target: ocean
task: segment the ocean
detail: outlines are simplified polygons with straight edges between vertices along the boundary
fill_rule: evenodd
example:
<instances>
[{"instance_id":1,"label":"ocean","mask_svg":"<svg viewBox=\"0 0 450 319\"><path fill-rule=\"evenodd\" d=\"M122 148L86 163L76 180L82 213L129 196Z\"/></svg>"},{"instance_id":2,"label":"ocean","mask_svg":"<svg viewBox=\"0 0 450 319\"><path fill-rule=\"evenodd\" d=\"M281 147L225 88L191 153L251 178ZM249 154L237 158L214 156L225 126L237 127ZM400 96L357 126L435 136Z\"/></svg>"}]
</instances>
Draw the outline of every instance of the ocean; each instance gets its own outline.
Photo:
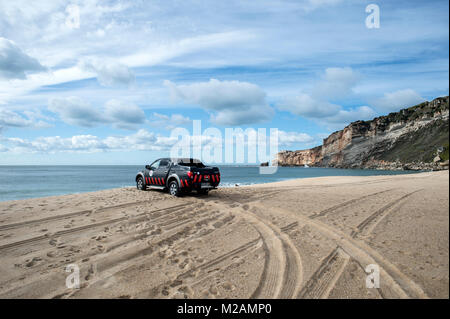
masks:
<instances>
[{"instance_id":1,"label":"ocean","mask_svg":"<svg viewBox=\"0 0 450 319\"><path fill-rule=\"evenodd\" d=\"M5 201L67 194L88 192L121 187L134 186L136 173L141 170L143 166L124 166L0 166L0 201ZM285 167L279 167L275 174L265 175L259 175L259 166L219 166L221 173L221 187L229 187L237 185L248 185L281 181L290 179L329 176L362 176L407 174L413 172L405 171L391 171L321 168Z\"/></svg>"}]
</instances>

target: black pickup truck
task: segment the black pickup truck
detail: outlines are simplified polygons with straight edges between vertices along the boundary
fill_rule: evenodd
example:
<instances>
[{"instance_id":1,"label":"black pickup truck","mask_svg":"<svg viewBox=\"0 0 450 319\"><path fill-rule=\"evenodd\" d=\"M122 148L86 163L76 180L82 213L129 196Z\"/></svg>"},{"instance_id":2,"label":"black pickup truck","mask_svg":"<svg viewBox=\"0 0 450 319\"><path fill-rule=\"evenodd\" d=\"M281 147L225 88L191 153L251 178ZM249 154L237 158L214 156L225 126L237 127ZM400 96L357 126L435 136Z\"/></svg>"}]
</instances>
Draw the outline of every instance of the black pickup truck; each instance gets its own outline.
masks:
<instances>
[{"instance_id":1,"label":"black pickup truck","mask_svg":"<svg viewBox=\"0 0 450 319\"><path fill-rule=\"evenodd\" d=\"M205 166L201 161L190 158L162 158L157 160L150 165L146 165L144 170L140 171L136 176L136 185L139 190L153 189L168 190L171 195L178 196L183 193L187 193L194 190L201 194L208 194L209 190L217 188L220 182L220 173L218 168Z\"/></svg>"}]
</instances>

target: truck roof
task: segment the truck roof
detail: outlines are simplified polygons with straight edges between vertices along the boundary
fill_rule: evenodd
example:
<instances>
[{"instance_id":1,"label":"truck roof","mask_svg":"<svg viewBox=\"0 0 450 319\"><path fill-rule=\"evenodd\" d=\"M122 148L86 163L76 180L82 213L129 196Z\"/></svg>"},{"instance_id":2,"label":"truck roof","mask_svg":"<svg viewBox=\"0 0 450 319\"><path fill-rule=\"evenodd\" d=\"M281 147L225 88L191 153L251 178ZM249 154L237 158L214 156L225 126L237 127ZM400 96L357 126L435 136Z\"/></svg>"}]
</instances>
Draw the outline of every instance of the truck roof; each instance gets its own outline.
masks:
<instances>
[{"instance_id":1,"label":"truck roof","mask_svg":"<svg viewBox=\"0 0 450 319\"><path fill-rule=\"evenodd\" d=\"M169 161L180 163L180 162L185 163L201 163L201 161L197 159L193 158L161 158L157 160L171 160Z\"/></svg>"}]
</instances>

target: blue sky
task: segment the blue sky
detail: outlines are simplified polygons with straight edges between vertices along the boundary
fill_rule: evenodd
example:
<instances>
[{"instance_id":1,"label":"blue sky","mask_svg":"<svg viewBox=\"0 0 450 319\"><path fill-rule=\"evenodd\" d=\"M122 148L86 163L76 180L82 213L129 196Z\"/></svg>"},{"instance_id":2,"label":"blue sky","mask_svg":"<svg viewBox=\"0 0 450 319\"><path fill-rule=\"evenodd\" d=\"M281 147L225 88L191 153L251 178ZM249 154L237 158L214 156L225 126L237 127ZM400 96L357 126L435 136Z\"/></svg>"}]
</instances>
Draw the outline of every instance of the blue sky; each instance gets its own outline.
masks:
<instances>
[{"instance_id":1,"label":"blue sky","mask_svg":"<svg viewBox=\"0 0 450 319\"><path fill-rule=\"evenodd\" d=\"M351 0L245 1L56 1L0 1L0 164L144 164L159 156L166 156L176 140L171 135L173 127L185 127L192 135L192 120L201 120L202 127L257 129L262 128L279 128L279 149L302 149L321 144L322 138L356 120L365 120L444 95L448 95L449 62L448 1L355 1ZM376 3L380 10L380 28L366 28L366 6ZM218 143L213 139L206 139L203 144Z\"/></svg>"}]
</instances>

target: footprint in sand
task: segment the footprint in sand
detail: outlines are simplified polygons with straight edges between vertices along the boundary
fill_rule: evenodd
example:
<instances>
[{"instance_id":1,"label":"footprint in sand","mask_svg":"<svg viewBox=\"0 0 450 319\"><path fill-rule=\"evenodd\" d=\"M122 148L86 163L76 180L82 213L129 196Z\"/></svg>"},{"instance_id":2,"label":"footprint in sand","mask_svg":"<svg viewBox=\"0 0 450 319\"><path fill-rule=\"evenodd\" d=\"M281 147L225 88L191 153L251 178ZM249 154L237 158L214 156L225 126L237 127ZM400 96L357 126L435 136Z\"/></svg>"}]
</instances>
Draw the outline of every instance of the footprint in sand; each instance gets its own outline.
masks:
<instances>
[{"instance_id":1,"label":"footprint in sand","mask_svg":"<svg viewBox=\"0 0 450 319\"><path fill-rule=\"evenodd\" d=\"M188 270L191 269L191 262L190 258L188 258L183 261L183 262L179 264L179 268L184 270Z\"/></svg>"},{"instance_id":2,"label":"footprint in sand","mask_svg":"<svg viewBox=\"0 0 450 319\"><path fill-rule=\"evenodd\" d=\"M91 279L92 279L96 272L96 266L95 264L91 264L89 268L88 273L85 277L85 280L88 281Z\"/></svg>"},{"instance_id":3,"label":"footprint in sand","mask_svg":"<svg viewBox=\"0 0 450 319\"><path fill-rule=\"evenodd\" d=\"M25 266L28 267L28 268L33 266L37 264L38 262L42 260L43 259L39 257L35 257L30 260L26 260L26 262Z\"/></svg>"},{"instance_id":4,"label":"footprint in sand","mask_svg":"<svg viewBox=\"0 0 450 319\"><path fill-rule=\"evenodd\" d=\"M46 254L47 256L48 257L53 258L59 255L58 254L56 251L51 251Z\"/></svg>"},{"instance_id":5,"label":"footprint in sand","mask_svg":"<svg viewBox=\"0 0 450 319\"><path fill-rule=\"evenodd\" d=\"M169 299L186 299L185 294L179 291L177 291L169 297L171 298Z\"/></svg>"},{"instance_id":6,"label":"footprint in sand","mask_svg":"<svg viewBox=\"0 0 450 319\"><path fill-rule=\"evenodd\" d=\"M208 291L211 295L215 296L219 296L219 292L218 288L214 285L211 285Z\"/></svg>"},{"instance_id":7,"label":"footprint in sand","mask_svg":"<svg viewBox=\"0 0 450 319\"><path fill-rule=\"evenodd\" d=\"M161 293L163 296L168 296L169 294L169 287L163 287Z\"/></svg>"},{"instance_id":8,"label":"footprint in sand","mask_svg":"<svg viewBox=\"0 0 450 319\"><path fill-rule=\"evenodd\" d=\"M184 293L187 298L189 298L193 296L194 294L194 292L190 286L186 285L187 286L183 286L179 287L178 291Z\"/></svg>"},{"instance_id":9,"label":"footprint in sand","mask_svg":"<svg viewBox=\"0 0 450 319\"><path fill-rule=\"evenodd\" d=\"M183 281L178 279L174 281L170 284L170 287L174 288L175 287L182 285Z\"/></svg>"}]
</instances>

